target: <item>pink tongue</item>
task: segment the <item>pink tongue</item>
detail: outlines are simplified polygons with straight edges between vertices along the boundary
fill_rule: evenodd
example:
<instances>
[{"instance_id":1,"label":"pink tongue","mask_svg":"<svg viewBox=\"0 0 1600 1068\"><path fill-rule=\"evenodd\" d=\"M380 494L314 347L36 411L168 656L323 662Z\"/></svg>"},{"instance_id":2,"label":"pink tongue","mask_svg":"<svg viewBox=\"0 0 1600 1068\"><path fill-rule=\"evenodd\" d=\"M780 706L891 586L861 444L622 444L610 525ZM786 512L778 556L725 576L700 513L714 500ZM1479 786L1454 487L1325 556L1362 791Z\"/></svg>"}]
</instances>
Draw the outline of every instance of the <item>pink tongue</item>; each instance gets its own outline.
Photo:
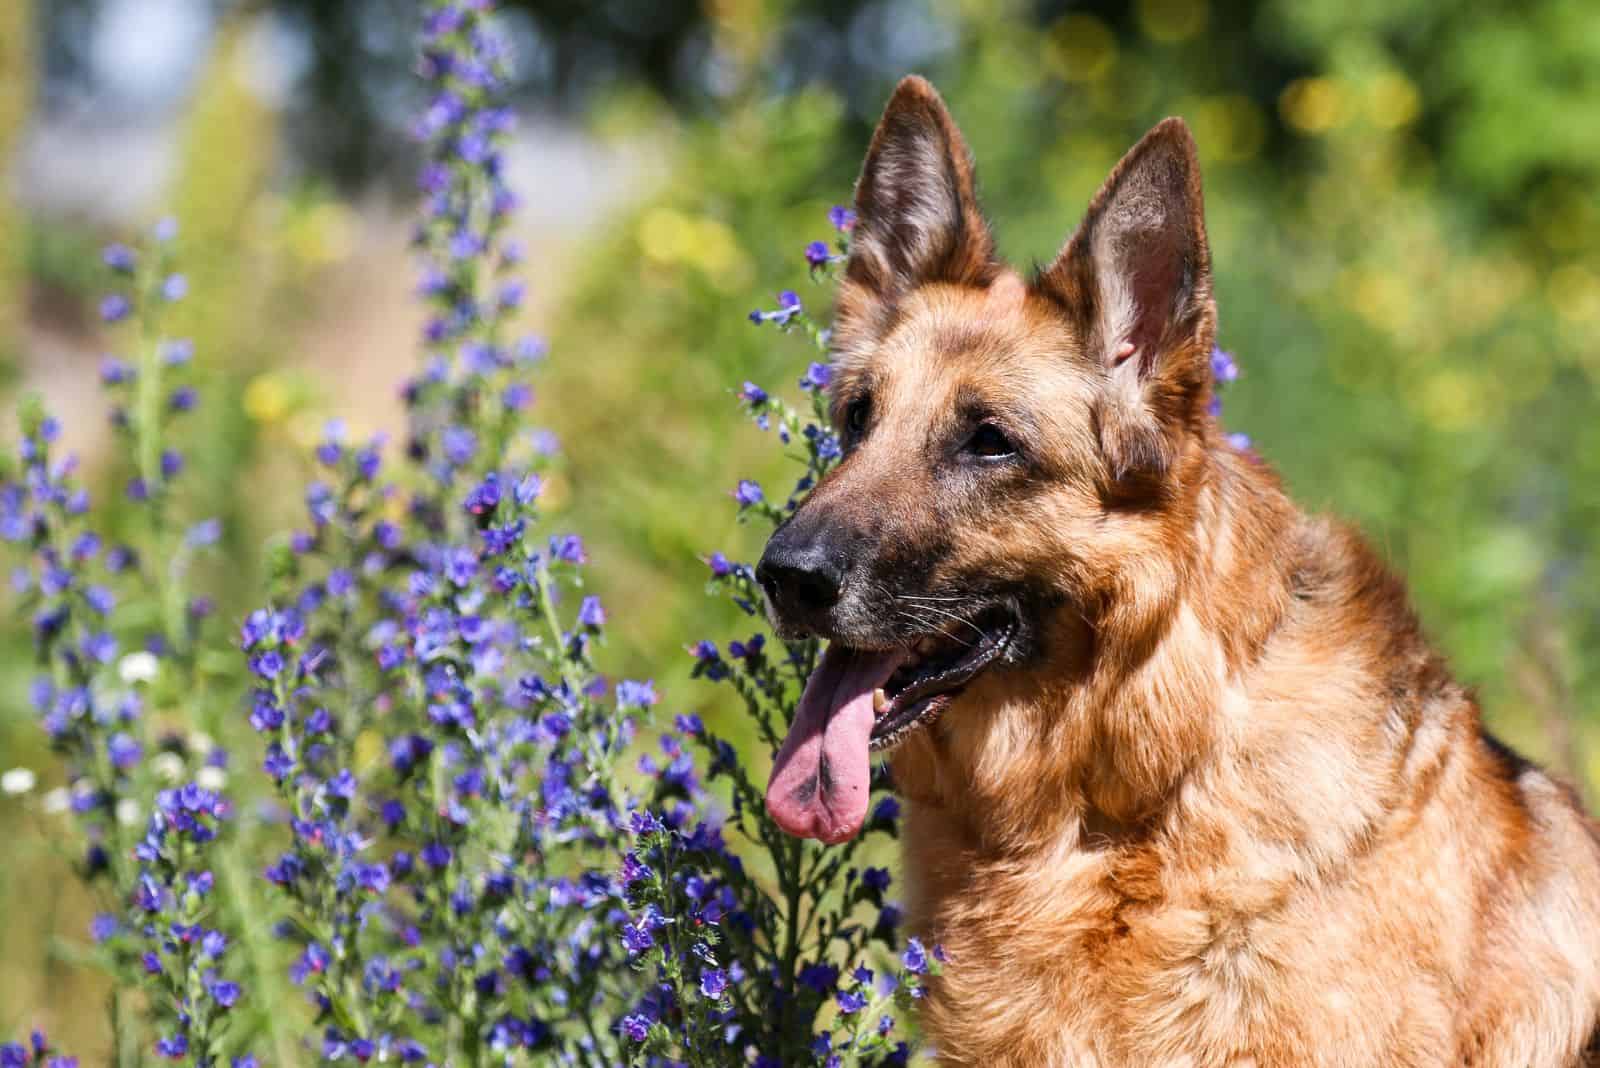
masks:
<instances>
[{"instance_id":1,"label":"pink tongue","mask_svg":"<svg viewBox=\"0 0 1600 1068\"><path fill-rule=\"evenodd\" d=\"M873 691L884 685L905 657L902 651L874 652L852 651L835 644L828 647L807 683L788 735L777 755L766 795L766 808L780 827L792 835L819 839L830 844L845 841L859 832L866 818L870 791L870 735L874 722Z\"/></svg>"}]
</instances>

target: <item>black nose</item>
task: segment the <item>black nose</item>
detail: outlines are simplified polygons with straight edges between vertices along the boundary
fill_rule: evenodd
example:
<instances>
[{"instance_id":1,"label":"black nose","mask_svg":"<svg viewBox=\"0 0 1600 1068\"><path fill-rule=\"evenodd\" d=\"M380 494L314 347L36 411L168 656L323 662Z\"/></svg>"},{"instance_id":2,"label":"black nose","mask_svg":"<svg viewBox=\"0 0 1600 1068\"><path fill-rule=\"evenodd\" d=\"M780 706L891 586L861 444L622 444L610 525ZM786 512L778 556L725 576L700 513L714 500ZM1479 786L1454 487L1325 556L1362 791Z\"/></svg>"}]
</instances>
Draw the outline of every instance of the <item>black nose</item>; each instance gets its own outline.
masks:
<instances>
[{"instance_id":1,"label":"black nose","mask_svg":"<svg viewBox=\"0 0 1600 1068\"><path fill-rule=\"evenodd\" d=\"M814 625L840 598L845 573L842 565L824 545L815 541L803 542L784 537L785 531L779 531L769 543L756 570L756 577L783 621L800 626Z\"/></svg>"}]
</instances>

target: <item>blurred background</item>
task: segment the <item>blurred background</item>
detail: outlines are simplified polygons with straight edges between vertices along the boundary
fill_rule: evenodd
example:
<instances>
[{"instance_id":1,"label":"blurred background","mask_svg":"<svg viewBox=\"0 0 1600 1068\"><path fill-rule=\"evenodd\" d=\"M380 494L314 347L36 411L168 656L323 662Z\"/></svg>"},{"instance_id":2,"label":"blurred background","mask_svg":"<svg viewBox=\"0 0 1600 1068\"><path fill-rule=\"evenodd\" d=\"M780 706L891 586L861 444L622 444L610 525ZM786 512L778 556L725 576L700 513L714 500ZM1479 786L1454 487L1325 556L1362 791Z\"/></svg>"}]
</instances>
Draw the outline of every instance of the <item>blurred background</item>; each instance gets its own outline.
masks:
<instances>
[{"instance_id":1,"label":"blurred background","mask_svg":"<svg viewBox=\"0 0 1600 1068\"><path fill-rule=\"evenodd\" d=\"M1226 423L1251 437L1305 506L1350 516L1410 578L1423 619L1507 738L1590 789L1600 778L1600 403L1600 7L1587 0L1139 0L1131 4L1008 0L539 0L503 4L519 55L521 129L512 161L529 261L529 322L551 342L539 412L566 450L549 502L589 543L597 589L612 610L610 667L656 680L669 712L697 708L738 728L711 688L688 680L687 643L747 626L702 594L705 553L753 556L760 532L736 525L727 492L745 476L783 493L791 476L775 444L739 417L732 392L745 379L792 394L804 347L744 318L790 285L808 296L801 250L848 194L874 119L897 77L918 70L938 83L971 141L1002 249L1015 263L1049 260L1118 156L1163 115L1187 117L1202 150L1224 343L1244 369L1228 396ZM175 214L190 295L178 312L207 381L189 485L199 511L224 518L227 566L213 576L228 629L258 596L265 538L299 521L298 457L329 416L360 432L399 427L398 382L415 360L419 315L407 248L416 151L410 138L415 0L3 0L0 20L0 394L44 393L93 475L116 464L96 378L109 342L94 312L104 279L97 249ZM40 1022L80 1052L104 1045L98 987L73 966L88 914L48 814L0 796L0 1031ZM42 791L60 783L25 700L31 658L25 631L8 622L0 651L0 768L37 767ZM243 717L226 706L210 726L227 740Z\"/></svg>"}]
</instances>

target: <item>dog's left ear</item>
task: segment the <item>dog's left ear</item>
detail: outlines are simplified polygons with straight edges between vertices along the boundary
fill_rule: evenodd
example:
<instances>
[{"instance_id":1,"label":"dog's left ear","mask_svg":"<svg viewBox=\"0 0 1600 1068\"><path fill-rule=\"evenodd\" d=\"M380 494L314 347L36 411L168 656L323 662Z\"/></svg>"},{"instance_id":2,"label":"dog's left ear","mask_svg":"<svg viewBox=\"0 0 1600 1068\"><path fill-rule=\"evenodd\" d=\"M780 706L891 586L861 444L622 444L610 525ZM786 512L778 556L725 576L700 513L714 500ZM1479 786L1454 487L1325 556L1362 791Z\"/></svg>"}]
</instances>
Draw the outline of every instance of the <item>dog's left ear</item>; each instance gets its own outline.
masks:
<instances>
[{"instance_id":1,"label":"dog's left ear","mask_svg":"<svg viewBox=\"0 0 1600 1068\"><path fill-rule=\"evenodd\" d=\"M1115 167L1060 256L1037 280L1039 289L1059 302L1073 321L1087 354L1104 368L1108 388L1099 412L1101 443L1116 479L1132 473L1160 474L1175 458L1183 427L1200 413L1209 383L1209 355L1215 332L1215 311L1198 160L1193 139L1183 120L1170 117L1151 130Z\"/></svg>"}]
</instances>

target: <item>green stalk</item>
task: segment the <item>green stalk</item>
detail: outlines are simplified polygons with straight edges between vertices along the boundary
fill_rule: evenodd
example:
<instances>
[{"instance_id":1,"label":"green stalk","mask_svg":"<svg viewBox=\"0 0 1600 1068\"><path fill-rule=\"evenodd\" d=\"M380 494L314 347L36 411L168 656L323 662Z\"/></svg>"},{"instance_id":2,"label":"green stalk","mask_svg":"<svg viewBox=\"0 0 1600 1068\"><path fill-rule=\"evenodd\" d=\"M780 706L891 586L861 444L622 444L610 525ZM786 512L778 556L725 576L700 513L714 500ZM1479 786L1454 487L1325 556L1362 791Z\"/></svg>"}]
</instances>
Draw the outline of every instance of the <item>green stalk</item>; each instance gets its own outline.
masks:
<instances>
[{"instance_id":1,"label":"green stalk","mask_svg":"<svg viewBox=\"0 0 1600 1068\"><path fill-rule=\"evenodd\" d=\"M264 907L255 901L255 879L240 862L235 850L222 850L221 869L229 897L237 903L237 911L242 920L240 924L241 939L247 960L248 975L253 987L259 990L268 983L268 975L274 975L272 986L281 987L281 977L268 965L273 958L269 940L263 938L261 924L248 922L248 918L264 916ZM281 1012L267 1012L267 1025L277 1065L290 1065L296 1063L296 1047L287 1030L289 1015Z\"/></svg>"},{"instance_id":2,"label":"green stalk","mask_svg":"<svg viewBox=\"0 0 1600 1068\"><path fill-rule=\"evenodd\" d=\"M162 255L139 292L140 337L139 342L135 429L138 470L148 495L150 551L152 561L168 559L163 543L167 535L166 490L161 472L163 363L161 358L157 311L161 280L166 266ZM188 650L181 578L185 561L183 552L172 554L170 566L153 571L162 614L162 631L170 647L181 655Z\"/></svg>"}]
</instances>

